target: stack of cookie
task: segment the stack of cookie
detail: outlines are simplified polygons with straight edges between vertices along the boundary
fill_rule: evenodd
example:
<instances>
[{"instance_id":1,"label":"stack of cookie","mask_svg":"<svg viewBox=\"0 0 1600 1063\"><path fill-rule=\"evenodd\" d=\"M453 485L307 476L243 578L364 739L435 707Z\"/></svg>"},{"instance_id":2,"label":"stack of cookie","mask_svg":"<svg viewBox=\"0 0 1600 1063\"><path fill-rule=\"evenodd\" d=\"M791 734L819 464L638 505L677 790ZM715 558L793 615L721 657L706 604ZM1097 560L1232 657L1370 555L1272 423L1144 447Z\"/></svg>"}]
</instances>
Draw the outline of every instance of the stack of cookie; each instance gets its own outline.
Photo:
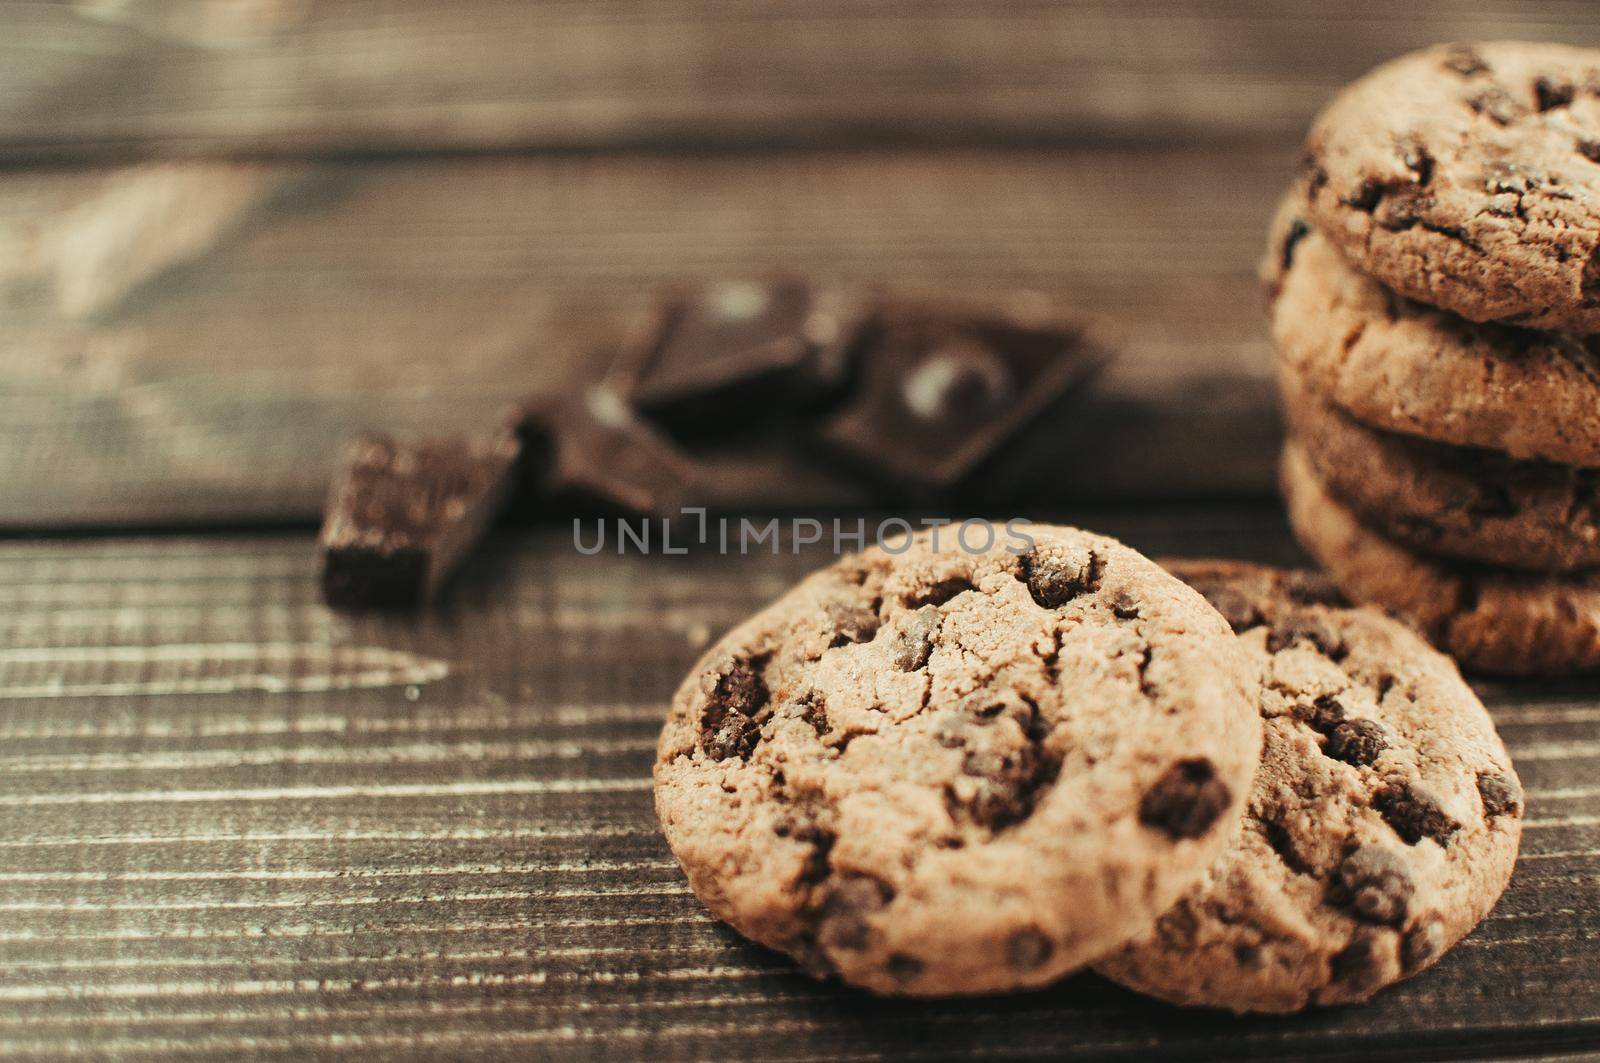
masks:
<instances>
[{"instance_id":1,"label":"stack of cookie","mask_svg":"<svg viewBox=\"0 0 1600 1063\"><path fill-rule=\"evenodd\" d=\"M815 973L891 995L992 993L1043 984L1086 965L1125 985L1168 1001L1268 1013L1359 1000L1427 968L1489 912L1509 880L1521 835L1522 791L1488 714L1449 660L1377 610L1345 607L1326 577L1223 562L1154 563L1118 542L1071 528L1029 525L1026 535L975 553L934 532L887 542L821 570L725 636L704 655L678 690L660 738L655 774L656 812L693 890L716 916Z\"/></svg>"},{"instance_id":2,"label":"stack of cookie","mask_svg":"<svg viewBox=\"0 0 1600 1063\"><path fill-rule=\"evenodd\" d=\"M1434 48L1388 63L1348 88L1319 116L1308 139L1305 173L1279 212L1266 265L1279 374L1291 433L1283 460L1283 482L1296 535L1350 596L1402 616L1470 669L1503 674L1556 674L1600 666L1600 53L1555 45L1501 43Z\"/></svg>"}]
</instances>

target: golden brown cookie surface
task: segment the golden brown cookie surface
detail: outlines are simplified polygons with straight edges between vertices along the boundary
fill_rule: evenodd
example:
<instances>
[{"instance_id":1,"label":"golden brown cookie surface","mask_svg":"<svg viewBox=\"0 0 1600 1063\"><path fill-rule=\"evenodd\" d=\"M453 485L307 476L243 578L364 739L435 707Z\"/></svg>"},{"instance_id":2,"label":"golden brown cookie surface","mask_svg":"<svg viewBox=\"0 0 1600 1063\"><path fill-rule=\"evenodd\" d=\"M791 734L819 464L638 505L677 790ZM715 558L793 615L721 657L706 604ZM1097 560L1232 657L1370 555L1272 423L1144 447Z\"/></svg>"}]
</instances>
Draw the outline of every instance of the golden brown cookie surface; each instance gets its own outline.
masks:
<instances>
[{"instance_id":1,"label":"golden brown cookie surface","mask_svg":"<svg viewBox=\"0 0 1600 1063\"><path fill-rule=\"evenodd\" d=\"M998 546L982 554L932 547L927 536L846 558L809 578L713 646L680 688L659 743L655 803L667 838L702 902L746 936L795 956L809 969L884 993L926 995L991 992L1045 983L1088 962L1148 924L1199 879L1236 830L1260 748L1260 723L1248 692L1255 674L1225 622L1198 594L1131 549L1076 529L1033 525L1034 549L1017 557Z\"/></svg>"},{"instance_id":2,"label":"golden brown cookie surface","mask_svg":"<svg viewBox=\"0 0 1600 1063\"><path fill-rule=\"evenodd\" d=\"M1208 883L1163 915L1152 930L1095 966L1098 971L1133 988L1179 1003L1272 1013L1356 1001L1427 967L1486 915L1509 881L1521 834L1522 788L1487 713L1452 663L1407 629L1373 610L1345 607L1327 577L1226 562L1169 562L1227 616L1260 666L1259 705L1265 728L1263 756L1238 840L1213 868Z\"/></svg>"}]
</instances>

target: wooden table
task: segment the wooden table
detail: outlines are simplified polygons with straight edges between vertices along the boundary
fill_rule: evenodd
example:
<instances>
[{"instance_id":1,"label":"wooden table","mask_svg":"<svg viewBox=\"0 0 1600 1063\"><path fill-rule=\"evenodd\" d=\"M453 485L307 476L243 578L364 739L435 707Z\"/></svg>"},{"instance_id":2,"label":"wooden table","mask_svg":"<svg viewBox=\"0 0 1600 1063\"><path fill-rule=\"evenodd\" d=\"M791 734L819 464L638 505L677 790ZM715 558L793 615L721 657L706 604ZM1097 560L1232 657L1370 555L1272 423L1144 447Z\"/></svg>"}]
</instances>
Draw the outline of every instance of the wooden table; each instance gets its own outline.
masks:
<instances>
[{"instance_id":1,"label":"wooden table","mask_svg":"<svg viewBox=\"0 0 1600 1063\"><path fill-rule=\"evenodd\" d=\"M650 812L649 762L667 697L705 643L824 558L577 556L559 520L505 531L438 609L411 616L335 615L317 601L312 535L335 447L356 430L441 431L478 428L515 394L564 390L593 376L641 292L663 282L776 273L969 289L1040 287L1071 301L1119 356L1086 403L1036 436L1032 480L1006 465L972 507L1070 519L1156 552L1298 561L1272 494L1278 424L1255 271L1267 220L1296 163L1300 133L1330 91L1387 56L1444 39L1521 36L1600 45L1596 7L1580 0L1385 2L933 0L557 1L70 0L0 8L0 1058L382 1058L855 1059L946 1056L1514 1057L1600 1049L1600 696L1593 681L1483 687L1530 795L1522 863L1496 914L1434 970L1358 1008L1251 1021L1155 1005L1084 974L1044 992L964 1003L888 1003L814 982L715 924L688 893ZM742 500L800 508L882 505L872 492L788 475Z\"/></svg>"},{"instance_id":2,"label":"wooden table","mask_svg":"<svg viewBox=\"0 0 1600 1063\"><path fill-rule=\"evenodd\" d=\"M1514 884L1489 920L1435 969L1366 1005L1281 1019L1241 1019L1163 1007L1083 974L1041 993L962 1003L887 1003L813 981L712 921L689 892L653 821L648 772L665 701L707 640L780 591L822 557L579 557L565 528L503 535L438 610L413 617L334 615L316 601L313 541L304 534L12 541L0 557L0 1056L304 1057L311 1052L395 1058L866 1059L888 1056L1418 1056L1542 1053L1600 1044L1600 786L1595 785L1600 707L1591 683L1483 688L1528 789L1527 830ZM1066 515L1152 552L1184 551L1292 562L1296 557L1273 507L1088 510Z\"/></svg>"}]
</instances>

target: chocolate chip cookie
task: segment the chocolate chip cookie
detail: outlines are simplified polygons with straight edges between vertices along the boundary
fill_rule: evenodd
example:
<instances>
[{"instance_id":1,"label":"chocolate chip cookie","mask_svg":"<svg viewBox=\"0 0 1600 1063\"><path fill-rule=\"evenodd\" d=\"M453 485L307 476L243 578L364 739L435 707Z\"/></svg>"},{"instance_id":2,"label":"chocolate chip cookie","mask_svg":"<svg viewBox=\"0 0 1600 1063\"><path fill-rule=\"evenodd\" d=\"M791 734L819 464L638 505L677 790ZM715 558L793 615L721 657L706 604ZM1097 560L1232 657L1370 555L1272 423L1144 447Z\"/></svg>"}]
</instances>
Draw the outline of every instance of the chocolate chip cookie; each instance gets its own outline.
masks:
<instances>
[{"instance_id":1,"label":"chocolate chip cookie","mask_svg":"<svg viewBox=\"0 0 1600 1063\"><path fill-rule=\"evenodd\" d=\"M1307 387L1369 425L1454 444L1495 449L1521 460L1537 459L1578 466L1600 466L1600 339L1474 324L1394 295L1347 264L1337 249L1298 212L1292 198L1278 216L1263 271L1271 297L1272 330L1279 362L1301 374Z\"/></svg>"},{"instance_id":2,"label":"chocolate chip cookie","mask_svg":"<svg viewBox=\"0 0 1600 1063\"><path fill-rule=\"evenodd\" d=\"M1195 592L1119 542L1070 528L1033 525L1029 550L1002 540L975 554L959 547L951 530L890 541L821 570L727 635L706 654L678 691L660 739L655 775L656 808L666 836L700 900L742 934L795 957L807 970L891 995L981 994L1045 983L1097 957L1149 924L1200 879L1235 834L1260 749L1260 721L1253 704L1254 670L1224 620Z\"/></svg>"},{"instance_id":3,"label":"chocolate chip cookie","mask_svg":"<svg viewBox=\"0 0 1600 1063\"><path fill-rule=\"evenodd\" d=\"M1584 469L1542 462L1517 462L1496 451L1451 446L1369 427L1312 395L1292 369L1280 366L1279 379L1289 426L1321 483L1383 536L1434 554L1533 571L1558 572L1600 565L1600 469Z\"/></svg>"},{"instance_id":4,"label":"chocolate chip cookie","mask_svg":"<svg viewBox=\"0 0 1600 1063\"><path fill-rule=\"evenodd\" d=\"M1407 621L1467 669L1503 675L1561 675L1600 668L1600 570L1591 569L1565 575L1517 573L1431 557L1395 543L1364 526L1351 511L1333 499L1313 472L1305 453L1293 441L1285 448L1282 481L1292 527L1299 541L1353 600L1376 605Z\"/></svg>"},{"instance_id":5,"label":"chocolate chip cookie","mask_svg":"<svg viewBox=\"0 0 1600 1063\"><path fill-rule=\"evenodd\" d=\"M1243 831L1212 869L1208 883L1163 914L1152 929L1094 967L1121 984L1175 1002L1272 1013L1356 1001L1429 966L1488 913L1509 881L1519 844L1523 806L1521 786L1486 711L1450 661L1376 610L1344 608L1326 577L1223 562L1176 562L1167 567L1202 591L1231 623L1260 666L1259 707L1266 731L1261 764L1248 802Z\"/></svg>"},{"instance_id":6,"label":"chocolate chip cookie","mask_svg":"<svg viewBox=\"0 0 1600 1063\"><path fill-rule=\"evenodd\" d=\"M1346 89L1316 118L1307 141L1305 171L1308 215L1360 269L1403 295L1438 306L1471 320L1583 332L1600 332L1600 52L1553 44L1507 42L1436 47L1384 64Z\"/></svg>"}]
</instances>

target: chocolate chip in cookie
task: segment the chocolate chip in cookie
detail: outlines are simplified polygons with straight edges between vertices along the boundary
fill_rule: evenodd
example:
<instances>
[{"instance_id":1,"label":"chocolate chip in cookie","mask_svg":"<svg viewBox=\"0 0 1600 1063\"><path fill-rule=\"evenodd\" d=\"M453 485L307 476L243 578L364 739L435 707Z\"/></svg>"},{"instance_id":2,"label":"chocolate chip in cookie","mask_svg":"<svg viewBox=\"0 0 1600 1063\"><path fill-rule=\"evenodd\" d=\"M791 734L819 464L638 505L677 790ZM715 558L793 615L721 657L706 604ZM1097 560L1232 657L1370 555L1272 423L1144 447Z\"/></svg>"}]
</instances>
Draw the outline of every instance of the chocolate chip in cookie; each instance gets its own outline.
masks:
<instances>
[{"instance_id":1,"label":"chocolate chip in cookie","mask_svg":"<svg viewBox=\"0 0 1600 1063\"><path fill-rule=\"evenodd\" d=\"M918 610L897 637L894 645L893 664L899 670L909 672L922 668L929 662L933 648L933 640L941 625L942 619L937 608L930 605Z\"/></svg>"},{"instance_id":2,"label":"chocolate chip in cookie","mask_svg":"<svg viewBox=\"0 0 1600 1063\"><path fill-rule=\"evenodd\" d=\"M715 760L723 760L733 757L747 760L760 738L760 727L753 719L735 712L726 712L713 723L709 718L702 735L702 747L708 756Z\"/></svg>"},{"instance_id":3,"label":"chocolate chip in cookie","mask_svg":"<svg viewBox=\"0 0 1600 1063\"><path fill-rule=\"evenodd\" d=\"M1338 723L1328 732L1324 750L1328 756L1352 765L1360 766L1374 764L1391 743L1391 737L1387 728L1373 720L1363 719L1353 719Z\"/></svg>"},{"instance_id":4,"label":"chocolate chip in cookie","mask_svg":"<svg viewBox=\"0 0 1600 1063\"><path fill-rule=\"evenodd\" d=\"M724 760L731 757L748 758L760 738L760 726L755 717L768 705L770 694L760 671L764 661L746 658L727 661L723 667L708 674L701 681L706 693L706 704L701 720L701 747L713 760Z\"/></svg>"},{"instance_id":5,"label":"chocolate chip in cookie","mask_svg":"<svg viewBox=\"0 0 1600 1063\"><path fill-rule=\"evenodd\" d=\"M1019 557L1019 571L1035 602L1045 608L1059 608L1081 595L1097 591L1105 571L1105 561L1092 550L1079 557L1068 557L1055 554L1042 555L1036 549Z\"/></svg>"},{"instance_id":6,"label":"chocolate chip in cookie","mask_svg":"<svg viewBox=\"0 0 1600 1063\"><path fill-rule=\"evenodd\" d=\"M1437 917L1426 917L1403 935L1401 946L1401 960L1406 971L1414 971L1428 965L1442 955L1447 944L1447 936L1443 923Z\"/></svg>"},{"instance_id":7,"label":"chocolate chip in cookie","mask_svg":"<svg viewBox=\"0 0 1600 1063\"><path fill-rule=\"evenodd\" d=\"M1424 839L1430 839L1441 845L1448 845L1461 826L1439 806L1436 799L1420 787L1404 782L1392 782L1374 795L1372 804L1399 836L1409 844L1416 845Z\"/></svg>"},{"instance_id":8,"label":"chocolate chip in cookie","mask_svg":"<svg viewBox=\"0 0 1600 1063\"><path fill-rule=\"evenodd\" d=\"M963 758L961 769L965 777L948 787L946 802L953 815L967 818L991 831L998 832L1026 819L1032 812L1040 790L1055 780L1060 763L1030 740L1004 751L992 747L969 750Z\"/></svg>"},{"instance_id":9,"label":"chocolate chip in cookie","mask_svg":"<svg viewBox=\"0 0 1600 1063\"><path fill-rule=\"evenodd\" d=\"M1332 957L1330 966L1333 981L1341 984L1350 991L1364 994L1383 983L1383 959L1381 939L1375 931L1362 929L1357 931L1348 944Z\"/></svg>"},{"instance_id":10,"label":"chocolate chip in cookie","mask_svg":"<svg viewBox=\"0 0 1600 1063\"><path fill-rule=\"evenodd\" d=\"M1337 873L1346 905L1363 919L1376 924L1397 925L1405 920L1409 905L1415 893L1415 883L1404 862L1388 849L1373 845L1362 845L1353 850L1340 864Z\"/></svg>"},{"instance_id":11,"label":"chocolate chip in cookie","mask_svg":"<svg viewBox=\"0 0 1600 1063\"><path fill-rule=\"evenodd\" d=\"M724 667L709 674L704 683L708 688L708 706L753 717L766 703L770 695L760 670L763 661L747 658L727 661Z\"/></svg>"},{"instance_id":12,"label":"chocolate chip in cookie","mask_svg":"<svg viewBox=\"0 0 1600 1063\"><path fill-rule=\"evenodd\" d=\"M1020 970L1031 970L1039 967L1047 962L1055 948L1049 937L1032 927L1016 931L1007 941L1007 957L1011 966Z\"/></svg>"},{"instance_id":13,"label":"chocolate chip in cookie","mask_svg":"<svg viewBox=\"0 0 1600 1063\"><path fill-rule=\"evenodd\" d=\"M1206 758L1192 758L1177 762L1145 795L1140 806L1140 819L1145 825L1159 830L1175 840L1199 838L1208 832L1232 800L1232 792L1226 783L1217 776L1213 765Z\"/></svg>"},{"instance_id":14,"label":"chocolate chip in cookie","mask_svg":"<svg viewBox=\"0 0 1600 1063\"><path fill-rule=\"evenodd\" d=\"M1477 787L1482 803L1485 817L1491 819L1502 816L1521 816L1523 809L1523 790L1519 781L1498 772L1480 772L1477 777Z\"/></svg>"},{"instance_id":15,"label":"chocolate chip in cookie","mask_svg":"<svg viewBox=\"0 0 1600 1063\"><path fill-rule=\"evenodd\" d=\"M1478 51L1470 46L1462 45L1453 45L1446 49L1443 59L1443 64L1446 69L1463 77L1472 77L1489 72L1489 68Z\"/></svg>"},{"instance_id":16,"label":"chocolate chip in cookie","mask_svg":"<svg viewBox=\"0 0 1600 1063\"><path fill-rule=\"evenodd\" d=\"M868 946L872 930L868 917L886 907L895 895L894 889L886 883L867 875L846 875L830 881L824 889L817 913L817 941L828 949L862 950Z\"/></svg>"},{"instance_id":17,"label":"chocolate chip in cookie","mask_svg":"<svg viewBox=\"0 0 1600 1063\"><path fill-rule=\"evenodd\" d=\"M854 605L846 603L833 603L829 609L829 618L834 630L829 648L871 641L881 624L876 609L870 605Z\"/></svg>"}]
</instances>

